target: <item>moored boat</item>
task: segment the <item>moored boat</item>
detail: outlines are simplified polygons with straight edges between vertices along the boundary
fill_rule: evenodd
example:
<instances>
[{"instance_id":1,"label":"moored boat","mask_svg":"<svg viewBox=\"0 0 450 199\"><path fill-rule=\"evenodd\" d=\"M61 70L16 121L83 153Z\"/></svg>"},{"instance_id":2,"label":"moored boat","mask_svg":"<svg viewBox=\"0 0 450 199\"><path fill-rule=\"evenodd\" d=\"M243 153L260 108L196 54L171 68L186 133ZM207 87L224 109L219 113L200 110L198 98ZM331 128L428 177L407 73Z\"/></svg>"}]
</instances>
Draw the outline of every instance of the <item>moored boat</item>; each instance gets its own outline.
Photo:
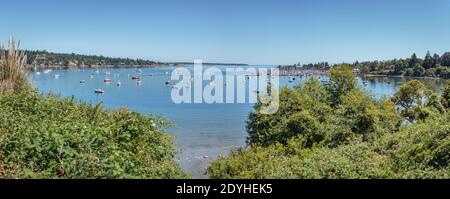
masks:
<instances>
[{"instance_id":1,"label":"moored boat","mask_svg":"<svg viewBox=\"0 0 450 199\"><path fill-rule=\"evenodd\" d=\"M98 89L100 88L94 90L94 92L98 94L103 94L105 91L102 89Z\"/></svg>"},{"instance_id":2,"label":"moored boat","mask_svg":"<svg viewBox=\"0 0 450 199\"><path fill-rule=\"evenodd\" d=\"M49 69L47 69L42 72L45 74L47 74L51 72L53 70Z\"/></svg>"}]
</instances>

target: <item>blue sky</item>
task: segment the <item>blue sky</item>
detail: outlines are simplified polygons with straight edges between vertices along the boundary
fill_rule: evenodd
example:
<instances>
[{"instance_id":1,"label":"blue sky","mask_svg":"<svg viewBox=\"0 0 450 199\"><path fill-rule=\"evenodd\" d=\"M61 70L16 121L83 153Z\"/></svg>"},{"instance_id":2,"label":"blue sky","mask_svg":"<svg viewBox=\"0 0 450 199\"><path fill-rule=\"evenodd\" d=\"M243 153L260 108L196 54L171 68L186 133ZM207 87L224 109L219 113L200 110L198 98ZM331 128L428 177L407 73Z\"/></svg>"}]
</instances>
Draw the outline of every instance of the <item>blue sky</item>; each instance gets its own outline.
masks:
<instances>
[{"instance_id":1,"label":"blue sky","mask_svg":"<svg viewBox=\"0 0 450 199\"><path fill-rule=\"evenodd\" d=\"M409 57L414 51L422 58L427 50L441 54L450 50L450 0L370 0L310 0L306 1L272 0L152 0L145 1L131 0L124 1L78 0L28 0L0 1L0 40L5 41L10 34L21 40L23 49L44 49L49 51L88 54L94 54L117 57L143 58L164 61L191 61L198 58L211 62L227 62L257 64L278 64L305 63L323 61L334 63L346 61L400 58Z\"/></svg>"}]
</instances>

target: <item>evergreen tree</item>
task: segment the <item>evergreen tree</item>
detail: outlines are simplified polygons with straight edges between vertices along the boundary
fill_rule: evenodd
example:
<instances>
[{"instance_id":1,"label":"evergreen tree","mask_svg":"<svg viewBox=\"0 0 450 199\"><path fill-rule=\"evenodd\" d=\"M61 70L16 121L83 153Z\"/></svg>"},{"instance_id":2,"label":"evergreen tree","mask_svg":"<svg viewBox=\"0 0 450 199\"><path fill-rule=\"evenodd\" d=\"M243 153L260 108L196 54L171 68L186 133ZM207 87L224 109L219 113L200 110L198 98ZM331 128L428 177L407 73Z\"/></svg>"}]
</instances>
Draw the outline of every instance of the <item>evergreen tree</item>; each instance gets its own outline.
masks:
<instances>
[{"instance_id":1,"label":"evergreen tree","mask_svg":"<svg viewBox=\"0 0 450 199\"><path fill-rule=\"evenodd\" d=\"M440 60L441 64L441 65L446 66L450 66L450 52L447 52L442 55Z\"/></svg>"},{"instance_id":2,"label":"evergreen tree","mask_svg":"<svg viewBox=\"0 0 450 199\"><path fill-rule=\"evenodd\" d=\"M427 53L423 62L423 67L426 69L432 68L434 63L429 51L427 51Z\"/></svg>"},{"instance_id":3,"label":"evergreen tree","mask_svg":"<svg viewBox=\"0 0 450 199\"><path fill-rule=\"evenodd\" d=\"M414 52L409 61L409 67L411 67L411 68L415 66L418 62L417 56Z\"/></svg>"},{"instance_id":4,"label":"evergreen tree","mask_svg":"<svg viewBox=\"0 0 450 199\"><path fill-rule=\"evenodd\" d=\"M435 67L439 64L441 64L440 61L440 56L439 55L435 53L433 56L433 67Z\"/></svg>"}]
</instances>

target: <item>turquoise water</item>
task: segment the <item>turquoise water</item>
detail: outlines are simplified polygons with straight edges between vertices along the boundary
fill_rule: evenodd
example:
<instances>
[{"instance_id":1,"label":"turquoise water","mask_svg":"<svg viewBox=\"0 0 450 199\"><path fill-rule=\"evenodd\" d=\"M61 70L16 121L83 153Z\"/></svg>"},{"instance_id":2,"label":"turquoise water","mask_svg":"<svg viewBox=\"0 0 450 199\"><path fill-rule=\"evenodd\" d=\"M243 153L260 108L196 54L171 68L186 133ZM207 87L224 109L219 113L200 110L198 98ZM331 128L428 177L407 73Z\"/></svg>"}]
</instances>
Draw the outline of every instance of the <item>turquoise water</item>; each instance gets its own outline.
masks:
<instances>
[{"instance_id":1,"label":"turquoise water","mask_svg":"<svg viewBox=\"0 0 450 199\"><path fill-rule=\"evenodd\" d=\"M104 107L113 108L126 107L131 110L145 114L162 115L176 125L167 131L176 137L176 145L180 153L178 161L185 170L197 178L205 178L204 169L210 160L215 158L221 154L226 155L230 148L244 146L246 137L245 124L248 114L252 111L253 104L248 103L240 104L176 104L172 102L171 97L172 86L176 81L168 85L164 83L170 79L170 74L175 67L161 67L157 68L141 68L142 72L135 68L100 68L97 74L95 69L73 69L55 70L48 73L32 73L32 79L39 90L44 93L52 92L65 96L74 96L78 99L95 103L102 102ZM394 77L386 78L359 79L361 86L366 88L374 97L391 96L400 84L408 80L407 78ZM437 80L421 79L437 93L445 81ZM288 82L288 77L280 77L280 85L292 86L304 80L304 78L297 78L292 82ZM139 73L142 82L139 86L131 77ZM100 95L93 93L96 88L104 89L105 93ZM112 83L106 84L102 81L106 78L112 79ZM367 86L363 86L362 81L367 81ZM121 85L116 85L120 79ZM85 80L84 85L79 82ZM192 66L187 68L192 70ZM226 67L221 67L224 71ZM209 83L205 81L204 85Z\"/></svg>"}]
</instances>

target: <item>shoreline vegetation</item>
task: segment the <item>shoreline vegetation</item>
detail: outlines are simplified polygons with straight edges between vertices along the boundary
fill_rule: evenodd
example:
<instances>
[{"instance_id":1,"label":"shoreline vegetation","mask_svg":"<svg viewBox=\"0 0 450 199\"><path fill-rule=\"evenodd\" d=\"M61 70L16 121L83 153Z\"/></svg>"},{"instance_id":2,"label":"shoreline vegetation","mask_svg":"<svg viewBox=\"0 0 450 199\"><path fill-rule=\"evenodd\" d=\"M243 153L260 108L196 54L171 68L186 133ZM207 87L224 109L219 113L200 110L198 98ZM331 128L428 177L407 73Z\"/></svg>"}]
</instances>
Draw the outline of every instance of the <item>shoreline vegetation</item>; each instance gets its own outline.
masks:
<instances>
[{"instance_id":1,"label":"shoreline vegetation","mask_svg":"<svg viewBox=\"0 0 450 199\"><path fill-rule=\"evenodd\" d=\"M435 54L432 56L428 51L423 59L419 58L414 52L410 58L402 59L398 59L383 61L378 61L360 62L356 61L350 65L359 73L366 75L374 75L397 76L421 77L434 78L450 79L450 52L446 52L441 55Z\"/></svg>"},{"instance_id":2,"label":"shoreline vegetation","mask_svg":"<svg viewBox=\"0 0 450 199\"><path fill-rule=\"evenodd\" d=\"M353 70L353 72L361 76L372 77L376 76L385 77L407 77L441 79L450 79L450 52L446 52L441 55L435 54L432 57L429 51L427 53L423 59L418 58L415 52L410 58L402 59L396 59L384 61L368 61L362 62L356 61L352 63L344 63L331 65L327 62L305 64L283 65L285 66L279 65L278 68L286 74L303 74L305 70L322 72L324 71L328 71L332 68L344 64L349 65Z\"/></svg>"}]
</instances>

